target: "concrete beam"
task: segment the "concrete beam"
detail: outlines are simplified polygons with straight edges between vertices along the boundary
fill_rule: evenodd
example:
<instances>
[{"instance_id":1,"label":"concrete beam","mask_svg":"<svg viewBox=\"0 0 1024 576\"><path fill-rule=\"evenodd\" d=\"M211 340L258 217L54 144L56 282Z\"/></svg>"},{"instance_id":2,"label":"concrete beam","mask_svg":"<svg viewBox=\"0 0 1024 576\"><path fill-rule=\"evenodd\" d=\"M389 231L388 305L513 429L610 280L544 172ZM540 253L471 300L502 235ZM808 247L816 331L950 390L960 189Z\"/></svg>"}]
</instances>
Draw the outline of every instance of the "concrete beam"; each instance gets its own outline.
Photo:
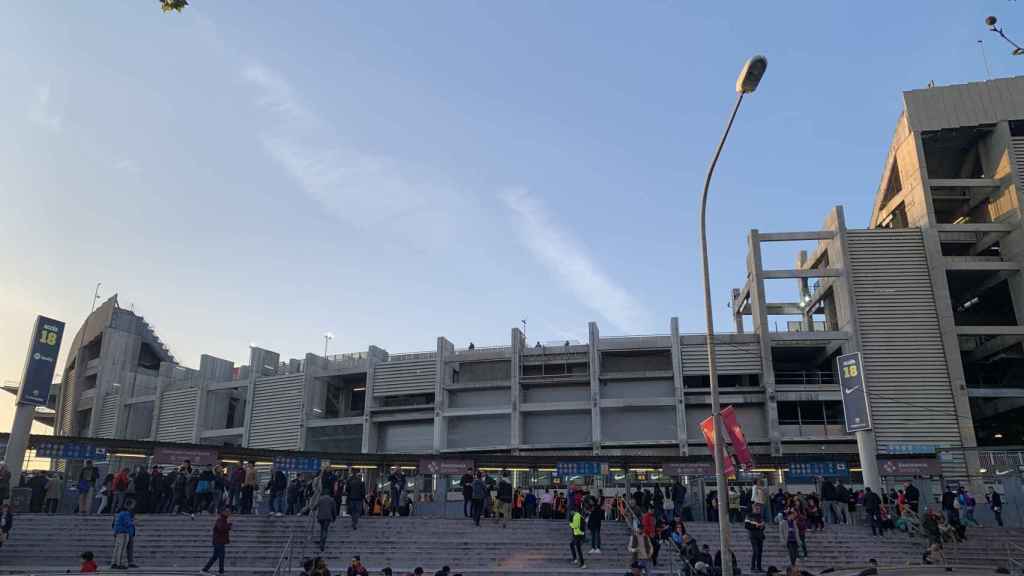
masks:
<instances>
[{"instance_id":1,"label":"concrete beam","mask_svg":"<svg viewBox=\"0 0 1024 576\"><path fill-rule=\"evenodd\" d=\"M835 232L831 230L823 230L819 231L792 232L774 233L760 233L759 237L762 242L804 241L812 241L829 240L835 237Z\"/></svg>"},{"instance_id":2,"label":"concrete beam","mask_svg":"<svg viewBox=\"0 0 1024 576\"><path fill-rule=\"evenodd\" d=\"M944 259L946 270L961 271L1020 271L1023 265L1019 262L1000 260L972 260L962 259L965 257L947 256Z\"/></svg>"},{"instance_id":3,"label":"concrete beam","mask_svg":"<svg viewBox=\"0 0 1024 576\"><path fill-rule=\"evenodd\" d=\"M1018 225L1015 223L1001 223L973 223L951 224L937 224L933 226L936 231L941 233L946 232L980 232L984 233L993 232L1000 232L1009 233L1016 229Z\"/></svg>"},{"instance_id":4,"label":"concrete beam","mask_svg":"<svg viewBox=\"0 0 1024 576\"><path fill-rule=\"evenodd\" d=\"M1006 235L1006 232L990 232L983 235L980 239L973 243L968 252L973 256L987 249Z\"/></svg>"},{"instance_id":5,"label":"concrete beam","mask_svg":"<svg viewBox=\"0 0 1024 576\"><path fill-rule=\"evenodd\" d=\"M672 406L674 403L674 398L669 398L607 398L601 399L599 405L603 408L618 408L641 407L649 407Z\"/></svg>"},{"instance_id":6,"label":"concrete beam","mask_svg":"<svg viewBox=\"0 0 1024 576\"><path fill-rule=\"evenodd\" d=\"M1024 388L968 388L968 396L974 398L1024 398Z\"/></svg>"},{"instance_id":7,"label":"concrete beam","mask_svg":"<svg viewBox=\"0 0 1024 576\"><path fill-rule=\"evenodd\" d=\"M521 413L544 412L573 411L589 411L591 408L591 402L585 400L583 401L542 402L532 403L521 403L519 409Z\"/></svg>"},{"instance_id":8,"label":"concrete beam","mask_svg":"<svg viewBox=\"0 0 1024 576\"><path fill-rule=\"evenodd\" d=\"M775 332L771 333L771 340L774 342L799 341L834 341L838 340L843 341L849 340L850 336L847 332L841 331L814 331L812 332Z\"/></svg>"},{"instance_id":9,"label":"concrete beam","mask_svg":"<svg viewBox=\"0 0 1024 576\"><path fill-rule=\"evenodd\" d=\"M971 362L977 362L983 360L1023 341L1024 341L1024 335L1005 335L998 336L987 341L982 344L969 353L967 360Z\"/></svg>"},{"instance_id":10,"label":"concrete beam","mask_svg":"<svg viewBox=\"0 0 1024 576\"><path fill-rule=\"evenodd\" d=\"M964 178L942 179L933 179L929 178L929 184L932 189L939 188L999 188L1000 184L997 180L985 178Z\"/></svg>"},{"instance_id":11,"label":"concrete beam","mask_svg":"<svg viewBox=\"0 0 1024 576\"><path fill-rule=\"evenodd\" d=\"M1024 325L1016 325L1014 326L956 326L956 332L958 336L1001 336L1006 335L1011 336L1024 335Z\"/></svg>"},{"instance_id":12,"label":"concrete beam","mask_svg":"<svg viewBox=\"0 0 1024 576\"><path fill-rule=\"evenodd\" d=\"M836 277L841 276L841 270L834 268L814 268L810 269L765 270L760 273L760 279L778 279L801 278L813 278Z\"/></svg>"}]
</instances>

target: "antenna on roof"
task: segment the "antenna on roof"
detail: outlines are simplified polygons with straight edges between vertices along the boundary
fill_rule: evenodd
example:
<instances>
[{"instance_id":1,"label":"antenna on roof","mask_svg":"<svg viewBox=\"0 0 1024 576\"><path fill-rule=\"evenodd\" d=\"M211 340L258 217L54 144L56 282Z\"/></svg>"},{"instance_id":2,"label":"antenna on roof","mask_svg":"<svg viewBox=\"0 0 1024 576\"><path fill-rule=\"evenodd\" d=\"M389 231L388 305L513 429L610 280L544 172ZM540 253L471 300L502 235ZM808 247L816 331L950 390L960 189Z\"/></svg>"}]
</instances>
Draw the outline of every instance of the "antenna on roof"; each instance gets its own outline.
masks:
<instances>
[{"instance_id":1,"label":"antenna on roof","mask_svg":"<svg viewBox=\"0 0 1024 576\"><path fill-rule=\"evenodd\" d=\"M984 44L983 40L979 39L978 38L977 42L979 46L986 72L986 78L991 81L992 76Z\"/></svg>"}]
</instances>

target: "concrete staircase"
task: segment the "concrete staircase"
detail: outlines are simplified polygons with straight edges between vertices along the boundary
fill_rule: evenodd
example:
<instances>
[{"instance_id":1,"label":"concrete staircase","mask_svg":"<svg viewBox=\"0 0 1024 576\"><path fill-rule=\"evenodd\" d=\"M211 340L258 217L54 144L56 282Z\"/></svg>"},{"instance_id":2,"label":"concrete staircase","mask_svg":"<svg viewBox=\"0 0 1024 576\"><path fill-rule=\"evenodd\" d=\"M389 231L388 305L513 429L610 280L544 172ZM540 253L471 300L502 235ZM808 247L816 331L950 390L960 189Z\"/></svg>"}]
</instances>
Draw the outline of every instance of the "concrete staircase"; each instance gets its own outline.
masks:
<instances>
[{"instance_id":1,"label":"concrete staircase","mask_svg":"<svg viewBox=\"0 0 1024 576\"><path fill-rule=\"evenodd\" d=\"M352 554L359 554L372 572L389 565L399 574L421 565L430 573L447 564L456 572L499 574L543 573L551 576L567 574L624 574L630 561L626 546L629 531L622 523L606 522L602 535L603 555L589 555L585 572L569 564L568 527L564 521L515 520L505 529L486 519L478 529L467 519L417 518L362 518L358 532L350 530L348 518L341 518L332 528L324 556L334 572L347 566ZM77 568L79 553L91 549L102 566L109 565L112 545L111 517L52 516L27 514L16 517L10 540L0 550L0 574L58 573ZM291 537L289 574L295 574L301 558L316 555L318 528L306 517L234 516L231 544L228 548L227 571L237 574L272 575ZM202 515L193 520L183 516L140 516L137 520L136 561L142 568L139 573L153 574L159 571L197 572L209 557L213 516ZM828 567L862 567L870 556L891 567L920 563L924 542L896 533L875 539L865 527L828 527L824 532L808 532L809 557L803 564L815 571ZM946 552L957 564L992 567L1005 563L1007 542L1024 542L1024 529L970 529L968 542ZM770 525L766 542L764 566L788 564L785 548ZM740 565L747 574L750 545L745 530L739 525L733 527L734 548ZM717 550L717 524L691 523L687 528L700 544L707 543ZM666 572L671 568L669 547L663 547L657 572Z\"/></svg>"}]
</instances>

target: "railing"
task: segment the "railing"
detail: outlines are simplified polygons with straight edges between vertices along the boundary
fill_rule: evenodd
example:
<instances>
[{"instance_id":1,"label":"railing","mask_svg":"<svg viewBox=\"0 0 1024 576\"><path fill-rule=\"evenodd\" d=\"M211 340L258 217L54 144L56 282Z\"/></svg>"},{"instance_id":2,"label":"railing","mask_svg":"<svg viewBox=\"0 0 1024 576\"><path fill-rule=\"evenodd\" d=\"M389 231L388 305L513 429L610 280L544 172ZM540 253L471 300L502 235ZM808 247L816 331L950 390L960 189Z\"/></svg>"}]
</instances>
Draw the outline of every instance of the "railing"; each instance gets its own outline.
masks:
<instances>
[{"instance_id":1,"label":"railing","mask_svg":"<svg viewBox=\"0 0 1024 576\"><path fill-rule=\"evenodd\" d=\"M274 576L281 576L291 573L295 565L296 558L303 558L315 531L314 528L317 524L315 515L312 511L309 516L310 521L304 525L300 522L298 526L292 529L279 557L277 564L275 567ZM302 536L302 543L297 542L296 535ZM301 533L305 528L305 534Z\"/></svg>"},{"instance_id":2,"label":"railing","mask_svg":"<svg viewBox=\"0 0 1024 576\"><path fill-rule=\"evenodd\" d=\"M386 361L389 362L415 360L423 360L436 358L436 352L430 351L432 352L417 352L405 353L389 354Z\"/></svg>"},{"instance_id":3,"label":"railing","mask_svg":"<svg viewBox=\"0 0 1024 576\"><path fill-rule=\"evenodd\" d=\"M1000 467L1005 467L1016 468L1020 466L1024 466L1024 451L986 451L979 453L980 466L992 469Z\"/></svg>"},{"instance_id":4,"label":"railing","mask_svg":"<svg viewBox=\"0 0 1024 576\"><path fill-rule=\"evenodd\" d=\"M480 346L473 345L473 347L456 348L455 353L468 353L490 351L511 351L511 345Z\"/></svg>"},{"instance_id":5,"label":"railing","mask_svg":"<svg viewBox=\"0 0 1024 576\"><path fill-rule=\"evenodd\" d=\"M848 438L851 436L845 431L843 424L786 424L780 423L780 433L783 438Z\"/></svg>"},{"instance_id":6,"label":"railing","mask_svg":"<svg viewBox=\"0 0 1024 576\"><path fill-rule=\"evenodd\" d=\"M830 371L775 371L775 381L776 385L824 386L825 385L833 386L836 384L834 373Z\"/></svg>"},{"instance_id":7,"label":"railing","mask_svg":"<svg viewBox=\"0 0 1024 576\"><path fill-rule=\"evenodd\" d=\"M328 360L336 362L355 361L367 359L368 355L368 351L363 351L359 352L353 352L337 354L327 356Z\"/></svg>"}]
</instances>

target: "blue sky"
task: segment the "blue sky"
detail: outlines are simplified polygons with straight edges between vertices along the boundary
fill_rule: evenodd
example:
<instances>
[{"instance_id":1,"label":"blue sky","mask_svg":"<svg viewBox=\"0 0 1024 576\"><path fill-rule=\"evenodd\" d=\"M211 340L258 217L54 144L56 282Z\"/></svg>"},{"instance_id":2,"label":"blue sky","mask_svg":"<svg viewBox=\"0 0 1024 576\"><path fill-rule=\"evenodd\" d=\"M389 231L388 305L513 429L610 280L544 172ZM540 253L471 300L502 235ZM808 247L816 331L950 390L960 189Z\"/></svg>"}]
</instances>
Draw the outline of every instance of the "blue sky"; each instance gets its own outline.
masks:
<instances>
[{"instance_id":1,"label":"blue sky","mask_svg":"<svg viewBox=\"0 0 1024 576\"><path fill-rule=\"evenodd\" d=\"M203 352L245 363L250 342L294 356L322 349L322 332L334 332L331 352L361 350L374 343L393 352L432 349L441 334L458 344L507 344L511 328L527 317L530 340L586 339L586 321L597 320L603 334L664 333L673 314L687 333L704 329L695 213L704 171L733 100L735 76L747 56L763 52L770 64L760 90L745 102L716 177L710 212L714 290L719 328L729 329L728 290L743 283L747 230L815 229L835 203L846 205L849 225L865 227L904 90L985 79L977 39L985 39L993 76L1017 75L1022 65L983 25L984 16L995 13L1013 34L1024 37L1024 8L1003 0L980 1L723 3L713 2L240 2L196 0L182 14L162 14L157 2L38 2L9 4L0 23L0 66L6 73L0 97L0 231L0 380L18 380L33 315L41 313L66 320L72 332L85 317L95 281L148 318L181 361L194 366ZM792 265L795 246L768 253L768 265Z\"/></svg>"}]
</instances>

